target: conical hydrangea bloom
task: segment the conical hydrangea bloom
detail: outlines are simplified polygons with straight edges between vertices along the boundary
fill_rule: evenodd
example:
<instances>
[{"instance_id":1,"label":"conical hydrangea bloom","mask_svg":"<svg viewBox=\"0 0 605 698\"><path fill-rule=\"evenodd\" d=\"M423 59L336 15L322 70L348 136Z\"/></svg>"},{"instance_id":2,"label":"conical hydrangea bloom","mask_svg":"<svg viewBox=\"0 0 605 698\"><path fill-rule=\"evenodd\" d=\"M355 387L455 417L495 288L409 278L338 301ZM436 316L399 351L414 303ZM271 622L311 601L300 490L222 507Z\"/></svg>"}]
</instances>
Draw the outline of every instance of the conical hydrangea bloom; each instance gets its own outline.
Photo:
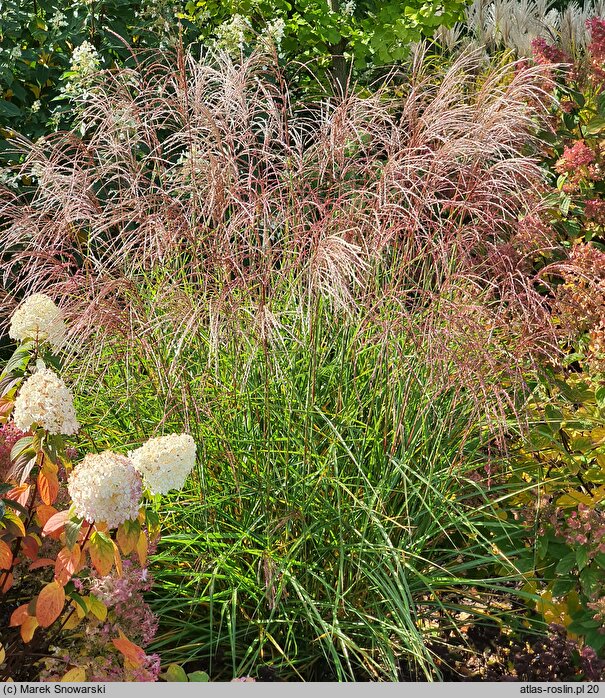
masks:
<instances>
[{"instance_id":1,"label":"conical hydrangea bloom","mask_svg":"<svg viewBox=\"0 0 605 698\"><path fill-rule=\"evenodd\" d=\"M43 428L51 434L73 435L78 431L79 427L74 407L72 394L62 379L47 367L36 372L26 380L16 398L14 407L13 418L16 427L23 431L28 431L34 426Z\"/></svg>"},{"instance_id":2,"label":"conical hydrangea bloom","mask_svg":"<svg viewBox=\"0 0 605 698\"><path fill-rule=\"evenodd\" d=\"M41 341L47 341L55 348L59 348L64 340L66 329L61 310L55 304L50 297L44 294L33 294L15 311L11 319L9 331L9 336L13 339L20 341L27 339L37 339Z\"/></svg>"},{"instance_id":3,"label":"conical hydrangea bloom","mask_svg":"<svg viewBox=\"0 0 605 698\"><path fill-rule=\"evenodd\" d=\"M173 489L181 489L187 477L194 467L196 458L196 447L193 438L187 434L174 434L150 439L141 447L129 454L135 468L143 477L145 482L153 494L164 494Z\"/></svg>"},{"instance_id":4,"label":"conical hydrangea bloom","mask_svg":"<svg viewBox=\"0 0 605 698\"><path fill-rule=\"evenodd\" d=\"M141 479L128 458L109 451L105 451L99 454L87 454L82 462L75 468L68 481L68 490L73 502L77 515L91 522L106 522L109 529L116 528L125 521L135 519L138 515L142 490Z\"/></svg>"}]
</instances>

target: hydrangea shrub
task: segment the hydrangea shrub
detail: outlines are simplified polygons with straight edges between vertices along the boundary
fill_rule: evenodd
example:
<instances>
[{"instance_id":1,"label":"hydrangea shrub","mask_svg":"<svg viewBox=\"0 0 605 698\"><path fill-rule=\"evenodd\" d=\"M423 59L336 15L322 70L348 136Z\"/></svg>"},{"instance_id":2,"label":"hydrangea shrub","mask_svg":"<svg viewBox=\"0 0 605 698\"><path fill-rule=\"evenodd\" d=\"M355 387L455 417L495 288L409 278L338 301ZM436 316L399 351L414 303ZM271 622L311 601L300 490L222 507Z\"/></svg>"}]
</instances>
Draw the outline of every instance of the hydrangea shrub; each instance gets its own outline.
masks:
<instances>
[{"instance_id":1,"label":"hydrangea shrub","mask_svg":"<svg viewBox=\"0 0 605 698\"><path fill-rule=\"evenodd\" d=\"M51 365L60 371L60 362L50 351L64 344L67 329L60 310L48 296L36 294L28 298L12 315L9 334L20 343L0 377L0 596L8 614L0 619L0 678L28 680L43 679L77 681L157 681L161 660L143 649L155 636L158 622L140 594L152 583L147 568L148 551L159 535L158 515L142 503L145 486L151 494L181 488L195 464L196 448L193 439L185 433L153 438L129 456L111 452L87 453L77 465L72 464L77 452L66 439L79 431L71 390ZM85 633L71 633L84 625ZM36 657L45 656L41 666Z\"/></svg>"}]
</instances>

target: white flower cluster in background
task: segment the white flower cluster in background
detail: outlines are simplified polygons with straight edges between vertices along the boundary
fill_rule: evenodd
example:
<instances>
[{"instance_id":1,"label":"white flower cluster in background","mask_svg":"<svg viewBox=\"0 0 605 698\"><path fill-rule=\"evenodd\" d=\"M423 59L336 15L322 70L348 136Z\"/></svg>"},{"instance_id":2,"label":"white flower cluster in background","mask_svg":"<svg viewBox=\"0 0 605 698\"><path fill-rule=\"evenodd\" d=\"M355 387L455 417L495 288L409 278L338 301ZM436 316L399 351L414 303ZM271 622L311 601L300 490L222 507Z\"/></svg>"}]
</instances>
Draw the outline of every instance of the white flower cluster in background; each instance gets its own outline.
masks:
<instances>
[{"instance_id":1,"label":"white flower cluster in background","mask_svg":"<svg viewBox=\"0 0 605 698\"><path fill-rule=\"evenodd\" d=\"M47 430L50 434L59 435L72 435L78 432L79 426L76 416L72 394L62 379L51 370L47 368L43 368L32 375L25 381L15 400L13 418L16 427L25 432L30 430L34 425Z\"/></svg>"},{"instance_id":2,"label":"white flower cluster in background","mask_svg":"<svg viewBox=\"0 0 605 698\"><path fill-rule=\"evenodd\" d=\"M137 518L142 492L141 480L128 458L109 451L105 451L99 454L87 454L79 465L73 471L68 482L68 491L72 499L77 515L91 522L105 522L109 529L116 528L125 521Z\"/></svg>"},{"instance_id":3,"label":"white flower cluster in background","mask_svg":"<svg viewBox=\"0 0 605 698\"><path fill-rule=\"evenodd\" d=\"M85 40L82 44L74 49L72 55L70 62L70 71L77 73L80 77L89 77L98 70L100 63L98 52L91 43Z\"/></svg>"},{"instance_id":4,"label":"white flower cluster in background","mask_svg":"<svg viewBox=\"0 0 605 698\"><path fill-rule=\"evenodd\" d=\"M196 458L196 447L193 438L187 434L173 434L150 439L142 446L129 454L135 469L141 474L151 493L156 494L165 494L170 490L182 488L188 476L194 467Z\"/></svg>"},{"instance_id":5,"label":"white flower cluster in background","mask_svg":"<svg viewBox=\"0 0 605 698\"><path fill-rule=\"evenodd\" d=\"M86 98L89 92L94 74L99 70L101 61L98 53L94 46L88 41L84 41L82 44L74 49L70 61L70 81L62 88L62 92L68 97L73 98Z\"/></svg>"},{"instance_id":6,"label":"white flower cluster in background","mask_svg":"<svg viewBox=\"0 0 605 698\"><path fill-rule=\"evenodd\" d=\"M62 11L57 11L52 16L49 21L50 26L56 31L69 25L66 16Z\"/></svg>"},{"instance_id":7,"label":"white flower cluster in background","mask_svg":"<svg viewBox=\"0 0 605 698\"><path fill-rule=\"evenodd\" d=\"M135 16L147 25L147 28L151 28L160 39L159 48L165 48L174 44L178 34L175 28L177 19L181 8L178 2L174 2L174 0L147 0L147 2L140 4L140 9L135 12ZM204 18L198 15L197 20L203 22Z\"/></svg>"},{"instance_id":8,"label":"white flower cluster in background","mask_svg":"<svg viewBox=\"0 0 605 698\"><path fill-rule=\"evenodd\" d=\"M234 57L238 58L243 51L246 43L248 43L252 35L252 29L248 19L239 14L235 14L230 20L219 25L216 30L216 47L225 51Z\"/></svg>"},{"instance_id":9,"label":"white flower cluster in background","mask_svg":"<svg viewBox=\"0 0 605 698\"><path fill-rule=\"evenodd\" d=\"M22 341L26 339L36 339L40 341L47 341L55 348L59 348L63 343L65 337L66 329L62 313L50 297L44 294L38 293L30 296L25 301L13 314L9 329L9 336L13 339Z\"/></svg>"},{"instance_id":10,"label":"white flower cluster in background","mask_svg":"<svg viewBox=\"0 0 605 698\"><path fill-rule=\"evenodd\" d=\"M19 181L21 179L19 175L16 175L10 167L4 167L0 169L0 185L3 185L12 189L18 189Z\"/></svg>"},{"instance_id":11,"label":"white flower cluster in background","mask_svg":"<svg viewBox=\"0 0 605 698\"><path fill-rule=\"evenodd\" d=\"M348 16L353 16L356 6L355 0L346 0L341 4L340 9L341 13Z\"/></svg>"},{"instance_id":12,"label":"white flower cluster in background","mask_svg":"<svg viewBox=\"0 0 605 698\"><path fill-rule=\"evenodd\" d=\"M268 23L267 23L266 27L261 36L261 43L270 44L275 45L279 56L282 57L283 55L281 51L281 45L285 32L285 21L279 17Z\"/></svg>"}]
</instances>

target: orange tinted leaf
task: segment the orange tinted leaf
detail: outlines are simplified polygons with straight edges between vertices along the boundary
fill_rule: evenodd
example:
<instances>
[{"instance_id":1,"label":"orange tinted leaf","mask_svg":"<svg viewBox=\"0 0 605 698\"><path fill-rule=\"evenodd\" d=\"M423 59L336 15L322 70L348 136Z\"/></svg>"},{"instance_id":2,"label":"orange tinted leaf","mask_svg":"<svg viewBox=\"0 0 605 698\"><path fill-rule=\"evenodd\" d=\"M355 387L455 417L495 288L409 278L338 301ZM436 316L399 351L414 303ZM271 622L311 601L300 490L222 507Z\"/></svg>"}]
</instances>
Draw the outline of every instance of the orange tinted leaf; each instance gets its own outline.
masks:
<instances>
[{"instance_id":1,"label":"orange tinted leaf","mask_svg":"<svg viewBox=\"0 0 605 698\"><path fill-rule=\"evenodd\" d=\"M53 581L43 588L38 596L36 607L36 617L40 626L45 628L50 626L59 616L63 610L65 602L65 593L63 588L58 582Z\"/></svg>"},{"instance_id":2,"label":"orange tinted leaf","mask_svg":"<svg viewBox=\"0 0 605 698\"><path fill-rule=\"evenodd\" d=\"M32 638L36 629L40 625L35 617L28 617L21 626L20 631L21 636L24 642L28 643Z\"/></svg>"},{"instance_id":3,"label":"orange tinted leaf","mask_svg":"<svg viewBox=\"0 0 605 698\"><path fill-rule=\"evenodd\" d=\"M28 608L29 604L25 604L18 607L11 615L9 623L10 627L14 627L22 625L25 620L29 617Z\"/></svg>"},{"instance_id":4,"label":"orange tinted leaf","mask_svg":"<svg viewBox=\"0 0 605 698\"><path fill-rule=\"evenodd\" d=\"M80 560L76 570L75 569L75 574L78 574L83 568L87 566L87 559L86 550L81 550Z\"/></svg>"},{"instance_id":5,"label":"orange tinted leaf","mask_svg":"<svg viewBox=\"0 0 605 698\"><path fill-rule=\"evenodd\" d=\"M90 538L88 549L93 566L101 576L106 576L112 569L114 562L114 542L105 534L98 531L95 531Z\"/></svg>"},{"instance_id":6,"label":"orange tinted leaf","mask_svg":"<svg viewBox=\"0 0 605 698\"><path fill-rule=\"evenodd\" d=\"M112 639L113 644L134 667L139 667L143 665L146 657L144 650L140 647L129 640L120 629L119 632L119 639Z\"/></svg>"},{"instance_id":7,"label":"orange tinted leaf","mask_svg":"<svg viewBox=\"0 0 605 698\"><path fill-rule=\"evenodd\" d=\"M23 484L13 488L8 492L4 496L5 499L9 499L17 502L23 506L27 504L29 498L30 490L31 485L27 484Z\"/></svg>"},{"instance_id":8,"label":"orange tinted leaf","mask_svg":"<svg viewBox=\"0 0 605 698\"><path fill-rule=\"evenodd\" d=\"M32 560L36 560L39 550L40 546L37 540L33 536L29 535L22 540L21 548L24 554L28 559Z\"/></svg>"},{"instance_id":9,"label":"orange tinted leaf","mask_svg":"<svg viewBox=\"0 0 605 698\"><path fill-rule=\"evenodd\" d=\"M30 571L46 566L55 565L55 560L48 558L39 558L33 562L29 567Z\"/></svg>"},{"instance_id":10,"label":"orange tinted leaf","mask_svg":"<svg viewBox=\"0 0 605 698\"><path fill-rule=\"evenodd\" d=\"M7 570L11 569L13 558L12 552L9 546L2 540L0 540L0 570Z\"/></svg>"},{"instance_id":11,"label":"orange tinted leaf","mask_svg":"<svg viewBox=\"0 0 605 698\"><path fill-rule=\"evenodd\" d=\"M36 513L39 523L43 528L51 517L58 513L56 509L52 506L41 504L36 509Z\"/></svg>"},{"instance_id":12,"label":"orange tinted leaf","mask_svg":"<svg viewBox=\"0 0 605 698\"><path fill-rule=\"evenodd\" d=\"M7 419L14 405L14 400L10 398L2 397L0 400L0 415L3 419Z\"/></svg>"},{"instance_id":13,"label":"orange tinted leaf","mask_svg":"<svg viewBox=\"0 0 605 698\"><path fill-rule=\"evenodd\" d=\"M43 528L42 534L58 540L64 529L66 520L69 518L69 512L65 510L56 513L48 519Z\"/></svg>"},{"instance_id":14,"label":"orange tinted leaf","mask_svg":"<svg viewBox=\"0 0 605 698\"><path fill-rule=\"evenodd\" d=\"M58 474L59 468L58 464L54 463L49 459L48 455L45 455L43 464L41 469L50 474Z\"/></svg>"},{"instance_id":15,"label":"orange tinted leaf","mask_svg":"<svg viewBox=\"0 0 605 698\"><path fill-rule=\"evenodd\" d=\"M77 545L71 550L65 546L58 554L55 566L55 579L63 586L68 582L75 573L80 562L81 552L80 548Z\"/></svg>"},{"instance_id":16,"label":"orange tinted leaf","mask_svg":"<svg viewBox=\"0 0 605 698\"><path fill-rule=\"evenodd\" d=\"M140 562L141 568L146 566L148 550L148 540L146 534L143 532L141 532L138 540L136 546L136 551Z\"/></svg>"},{"instance_id":17,"label":"orange tinted leaf","mask_svg":"<svg viewBox=\"0 0 605 698\"><path fill-rule=\"evenodd\" d=\"M45 504L50 506L55 501L59 491L59 485L58 478L55 472L46 467L45 467L39 472L37 481L39 494L42 500Z\"/></svg>"},{"instance_id":18,"label":"orange tinted leaf","mask_svg":"<svg viewBox=\"0 0 605 698\"><path fill-rule=\"evenodd\" d=\"M13 586L14 578L12 573L0 572L0 593L7 593L11 588Z\"/></svg>"}]
</instances>

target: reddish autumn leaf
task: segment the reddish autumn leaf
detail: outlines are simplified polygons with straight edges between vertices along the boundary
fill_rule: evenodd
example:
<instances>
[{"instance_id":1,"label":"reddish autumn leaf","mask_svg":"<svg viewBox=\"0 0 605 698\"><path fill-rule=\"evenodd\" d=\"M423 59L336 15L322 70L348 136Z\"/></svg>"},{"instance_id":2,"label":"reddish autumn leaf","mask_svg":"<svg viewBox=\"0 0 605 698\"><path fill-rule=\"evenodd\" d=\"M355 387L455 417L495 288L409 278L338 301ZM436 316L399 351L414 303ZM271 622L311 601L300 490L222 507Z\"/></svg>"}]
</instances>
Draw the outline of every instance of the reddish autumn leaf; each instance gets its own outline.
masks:
<instances>
[{"instance_id":1,"label":"reddish autumn leaf","mask_svg":"<svg viewBox=\"0 0 605 698\"><path fill-rule=\"evenodd\" d=\"M41 558L36 560L30 565L29 569L30 571L46 566L55 566L55 560L48 558Z\"/></svg>"},{"instance_id":2,"label":"reddish autumn leaf","mask_svg":"<svg viewBox=\"0 0 605 698\"><path fill-rule=\"evenodd\" d=\"M22 625L25 620L29 617L28 608L28 604L23 604L13 611L11 615L9 623L10 627L14 627Z\"/></svg>"},{"instance_id":3,"label":"reddish autumn leaf","mask_svg":"<svg viewBox=\"0 0 605 698\"><path fill-rule=\"evenodd\" d=\"M5 499L9 499L16 502L25 507L29 499L31 485L27 484L23 484L13 488L7 492L4 496Z\"/></svg>"},{"instance_id":4,"label":"reddish autumn leaf","mask_svg":"<svg viewBox=\"0 0 605 698\"><path fill-rule=\"evenodd\" d=\"M31 560L36 560L40 547L39 542L31 534L22 539L21 548L25 556L26 557Z\"/></svg>"},{"instance_id":5,"label":"reddish autumn leaf","mask_svg":"<svg viewBox=\"0 0 605 698\"><path fill-rule=\"evenodd\" d=\"M4 397L0 399L0 416L4 417L8 417L13 408L14 404L14 400L9 398Z\"/></svg>"},{"instance_id":6,"label":"reddish autumn leaf","mask_svg":"<svg viewBox=\"0 0 605 698\"><path fill-rule=\"evenodd\" d=\"M2 540L0 540L0 570L7 570L11 569L13 558L12 552L9 546Z\"/></svg>"},{"instance_id":7,"label":"reddish autumn leaf","mask_svg":"<svg viewBox=\"0 0 605 698\"><path fill-rule=\"evenodd\" d=\"M71 550L65 547L58 553L55 568L55 579L63 586L68 582L75 573L80 562L81 552L80 548L77 545Z\"/></svg>"},{"instance_id":8,"label":"reddish autumn leaf","mask_svg":"<svg viewBox=\"0 0 605 698\"><path fill-rule=\"evenodd\" d=\"M20 631L21 636L24 642L27 643L31 640L33 636L35 631L39 625L38 620L34 617L28 617L21 626Z\"/></svg>"},{"instance_id":9,"label":"reddish autumn leaf","mask_svg":"<svg viewBox=\"0 0 605 698\"><path fill-rule=\"evenodd\" d=\"M113 644L131 664L133 668L143 666L146 656L143 649L128 639L120 629L119 632L119 639L112 639Z\"/></svg>"},{"instance_id":10,"label":"reddish autumn leaf","mask_svg":"<svg viewBox=\"0 0 605 698\"><path fill-rule=\"evenodd\" d=\"M65 527L65 523L69 516L69 510L65 510L56 513L48 519L43 528L42 534L58 540Z\"/></svg>"},{"instance_id":11,"label":"reddish autumn leaf","mask_svg":"<svg viewBox=\"0 0 605 698\"><path fill-rule=\"evenodd\" d=\"M43 588L38 596L36 606L36 618L40 626L44 628L49 627L59 616L63 610L65 602L65 592L63 588L57 581L53 581Z\"/></svg>"},{"instance_id":12,"label":"reddish autumn leaf","mask_svg":"<svg viewBox=\"0 0 605 698\"><path fill-rule=\"evenodd\" d=\"M13 574L9 572L0 572L0 593L6 593L10 590L13 585L14 579Z\"/></svg>"},{"instance_id":13,"label":"reddish autumn leaf","mask_svg":"<svg viewBox=\"0 0 605 698\"><path fill-rule=\"evenodd\" d=\"M41 504L36 509L36 513L39 523L43 528L51 517L58 513L56 509L52 506Z\"/></svg>"},{"instance_id":14,"label":"reddish autumn leaf","mask_svg":"<svg viewBox=\"0 0 605 698\"><path fill-rule=\"evenodd\" d=\"M47 467L43 467L39 472L37 482L38 490L43 503L50 506L55 501L59 491L59 483L57 474Z\"/></svg>"}]
</instances>

